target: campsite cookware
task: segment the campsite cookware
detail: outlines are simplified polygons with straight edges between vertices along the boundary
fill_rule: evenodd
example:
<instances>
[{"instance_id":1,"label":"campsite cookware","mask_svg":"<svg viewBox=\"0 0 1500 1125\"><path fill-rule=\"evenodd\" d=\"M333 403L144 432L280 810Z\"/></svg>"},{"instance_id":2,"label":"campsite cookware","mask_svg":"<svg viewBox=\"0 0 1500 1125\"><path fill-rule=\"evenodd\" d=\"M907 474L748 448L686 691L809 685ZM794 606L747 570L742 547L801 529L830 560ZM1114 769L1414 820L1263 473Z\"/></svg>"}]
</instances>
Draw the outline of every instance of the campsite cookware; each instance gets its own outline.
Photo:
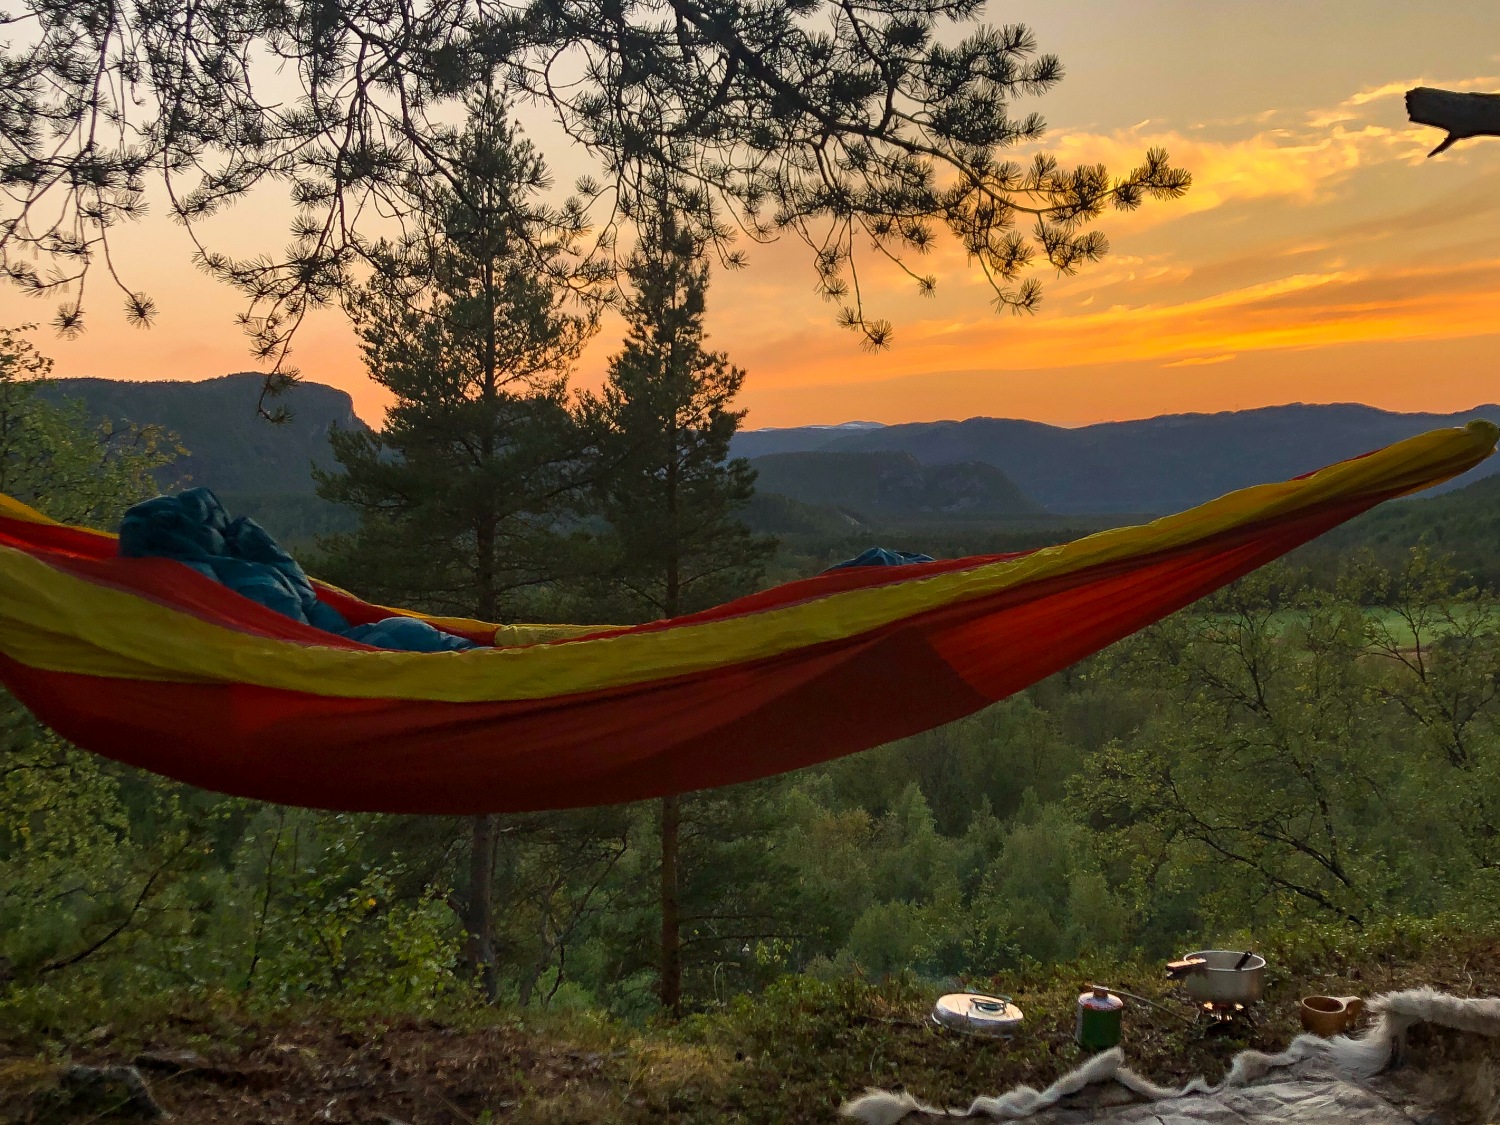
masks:
<instances>
[{"instance_id":1,"label":"campsite cookware","mask_svg":"<svg viewBox=\"0 0 1500 1125\"><path fill-rule=\"evenodd\" d=\"M1259 955L1249 951L1207 950L1191 953L1167 966L1168 975L1182 982L1187 993L1194 1001L1217 1004L1247 1004L1260 1001L1263 994L1263 977L1266 961Z\"/></svg>"},{"instance_id":2,"label":"campsite cookware","mask_svg":"<svg viewBox=\"0 0 1500 1125\"><path fill-rule=\"evenodd\" d=\"M1363 1000L1357 996L1332 997L1328 996L1310 996L1302 999L1300 1008L1301 1022L1304 1029L1319 1036L1328 1037L1345 1033L1363 1012Z\"/></svg>"},{"instance_id":3,"label":"campsite cookware","mask_svg":"<svg viewBox=\"0 0 1500 1125\"><path fill-rule=\"evenodd\" d=\"M933 1020L941 1026L966 1033L984 1036L1007 1036L1014 1033L1021 1025L1023 1018L1021 1010L1007 997L998 997L968 993L943 995L937 1002L932 1015Z\"/></svg>"},{"instance_id":4,"label":"campsite cookware","mask_svg":"<svg viewBox=\"0 0 1500 1125\"><path fill-rule=\"evenodd\" d=\"M1080 994L1077 1003L1077 1016L1075 1032L1076 1041L1088 1051L1102 1051L1118 1045L1121 1040L1124 1000L1101 987L1094 987Z\"/></svg>"}]
</instances>

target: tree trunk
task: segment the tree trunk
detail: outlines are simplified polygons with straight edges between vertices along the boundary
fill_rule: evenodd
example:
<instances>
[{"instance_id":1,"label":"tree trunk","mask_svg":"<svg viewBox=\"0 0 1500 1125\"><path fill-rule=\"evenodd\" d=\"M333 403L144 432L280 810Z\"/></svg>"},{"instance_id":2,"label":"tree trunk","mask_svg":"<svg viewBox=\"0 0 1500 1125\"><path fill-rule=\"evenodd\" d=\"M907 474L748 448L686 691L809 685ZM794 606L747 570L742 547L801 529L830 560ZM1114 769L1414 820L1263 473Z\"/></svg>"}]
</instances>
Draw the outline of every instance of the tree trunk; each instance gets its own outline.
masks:
<instances>
[{"instance_id":1,"label":"tree trunk","mask_svg":"<svg viewBox=\"0 0 1500 1125\"><path fill-rule=\"evenodd\" d=\"M465 924L469 937L466 958L472 977L481 983L486 998L492 1003L498 998L498 975L494 943L494 871L498 817L493 814L474 816L472 823L470 869ZM476 586L475 607L480 620L495 621L497 608L494 566L495 529L492 521L481 519L476 528Z\"/></svg>"},{"instance_id":2,"label":"tree trunk","mask_svg":"<svg viewBox=\"0 0 1500 1125\"><path fill-rule=\"evenodd\" d=\"M660 997L663 1008L674 1017L680 1016L682 1008L681 984L682 968L678 890L678 854L680 815L680 798L675 795L660 799L660 814L661 865L660 872L661 936Z\"/></svg>"},{"instance_id":3,"label":"tree trunk","mask_svg":"<svg viewBox=\"0 0 1500 1125\"><path fill-rule=\"evenodd\" d=\"M1406 104L1409 117L1414 122L1447 130L1448 135L1428 156L1437 155L1459 140L1482 135L1500 135L1500 94L1459 92L1423 87L1407 91Z\"/></svg>"},{"instance_id":4,"label":"tree trunk","mask_svg":"<svg viewBox=\"0 0 1500 1125\"><path fill-rule=\"evenodd\" d=\"M682 962L678 873L680 814L680 798L676 794L661 799L660 815L661 819L661 961L660 996L662 1005L673 1018L682 1015ZM666 568L663 607L667 618L675 618L680 612L681 593L679 565L678 508L678 436L675 410L667 425L668 452L665 496L669 525L670 544ZM668 371L675 365L669 353Z\"/></svg>"},{"instance_id":5,"label":"tree trunk","mask_svg":"<svg viewBox=\"0 0 1500 1125\"><path fill-rule=\"evenodd\" d=\"M468 893L467 897L465 927L469 935L466 950L466 961L472 977L479 981L488 1001L492 1003L498 998L498 977L494 947L493 894L497 817L493 814L473 817Z\"/></svg>"}]
</instances>

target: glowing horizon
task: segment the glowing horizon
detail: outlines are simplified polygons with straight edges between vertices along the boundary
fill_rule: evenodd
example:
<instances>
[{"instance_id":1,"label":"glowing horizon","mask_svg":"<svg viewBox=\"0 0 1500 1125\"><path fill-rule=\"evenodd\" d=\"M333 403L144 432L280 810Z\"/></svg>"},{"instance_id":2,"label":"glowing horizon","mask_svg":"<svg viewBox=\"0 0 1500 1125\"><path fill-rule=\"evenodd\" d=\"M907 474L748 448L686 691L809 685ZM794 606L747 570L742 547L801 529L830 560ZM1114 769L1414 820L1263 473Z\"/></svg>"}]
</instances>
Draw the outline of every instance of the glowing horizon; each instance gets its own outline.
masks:
<instances>
[{"instance_id":1,"label":"glowing horizon","mask_svg":"<svg viewBox=\"0 0 1500 1125\"><path fill-rule=\"evenodd\" d=\"M835 308L814 299L811 253L793 241L750 247L750 268L716 277L709 294L709 342L750 373L742 399L749 428L865 420L892 423L990 415L1065 425L1307 402L1358 402L1386 409L1448 413L1500 400L1500 143L1474 139L1427 160L1441 133L1407 123L1400 94L1415 84L1500 90L1500 6L1466 0L1445 6L1443 35L1434 35L1420 12L1380 12L1350 0L1311 6L1276 0L1206 6L1186 0L1147 0L1127 6L1096 0L1018 0L993 7L990 21L1030 23L1044 50L1060 54L1068 75L1055 92L1017 107L1042 111L1052 126L1040 147L1068 164L1101 161L1121 173L1157 144L1195 175L1187 198L1102 217L1110 256L1064 280L1038 270L1046 292L1036 317L995 313L985 285L949 238L922 265L940 279L936 296L925 299L893 268L861 277L870 312L895 322L893 347L872 356L834 322ZM256 367L233 320L240 298L192 269L186 233L159 217L122 231L118 245L133 284L157 298L161 318L148 332L127 327L111 295L96 287L88 331L75 341L35 334L62 377L201 379ZM352 332L338 311L309 316L291 358L305 377L349 391L362 418L378 424L384 394L363 373ZM251 200L216 220L212 235L242 252L286 241L277 209ZM613 321L589 349L575 376L576 386L596 385L621 333ZM45 321L52 312L8 288L0 293L0 322ZM560 183L584 169L573 154L550 152ZM547 151L554 142L544 123L531 128Z\"/></svg>"}]
</instances>

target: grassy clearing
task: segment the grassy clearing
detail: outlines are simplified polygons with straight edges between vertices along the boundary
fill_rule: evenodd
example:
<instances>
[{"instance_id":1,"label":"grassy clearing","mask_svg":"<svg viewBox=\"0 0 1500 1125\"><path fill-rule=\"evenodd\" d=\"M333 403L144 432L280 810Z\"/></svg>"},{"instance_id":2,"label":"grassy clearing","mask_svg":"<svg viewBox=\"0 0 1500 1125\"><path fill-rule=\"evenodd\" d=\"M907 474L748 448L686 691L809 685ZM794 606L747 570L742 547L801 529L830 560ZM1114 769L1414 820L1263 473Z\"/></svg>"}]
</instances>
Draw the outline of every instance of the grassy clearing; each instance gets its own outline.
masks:
<instances>
[{"instance_id":1,"label":"grassy clearing","mask_svg":"<svg viewBox=\"0 0 1500 1125\"><path fill-rule=\"evenodd\" d=\"M868 1086L909 1089L928 1100L954 1104L1019 1083L1046 1084L1083 1057L1072 1039L1074 998L1084 983L1097 980L1188 1011L1154 962L1102 960L1008 974L964 984L1013 996L1027 1015L1024 1032L1011 1041L981 1041L934 1030L924 1018L944 984L786 978L766 993L667 1027L631 1028L591 1015L460 1009L435 1017L311 1007L256 1010L229 996L143 998L101 1023L98 1012L40 1005L0 1012L0 1120L68 1125L111 1118L109 1106L81 1103L58 1090L59 1077L72 1062L103 1066L138 1061L156 1099L178 1119L206 1124L401 1121L411 1125L588 1122L668 1123L834 1121L840 1102ZM1412 922L1360 934L1341 929L1305 931L1258 945L1271 962L1266 1003L1258 1021L1226 1036L1133 1002L1127 1009L1126 1048L1134 1066L1160 1081L1219 1074L1241 1047L1280 1048L1296 1033L1296 1000L1310 992L1365 995L1427 983L1463 995L1500 994L1500 931Z\"/></svg>"},{"instance_id":2,"label":"grassy clearing","mask_svg":"<svg viewBox=\"0 0 1500 1125\"><path fill-rule=\"evenodd\" d=\"M1454 605L1448 612L1452 614L1452 621L1444 620L1441 614L1434 613L1431 619L1422 625L1426 641L1452 634L1458 625L1468 628L1483 624L1485 618L1494 620L1500 612L1496 605ZM1370 626L1383 634L1380 642L1382 646L1388 643L1399 648L1410 648L1416 644L1416 637L1410 621L1397 610L1386 607L1367 607L1363 611ZM1271 614L1268 620L1269 631L1277 635L1305 628L1309 619L1306 611L1297 609L1282 609Z\"/></svg>"}]
</instances>

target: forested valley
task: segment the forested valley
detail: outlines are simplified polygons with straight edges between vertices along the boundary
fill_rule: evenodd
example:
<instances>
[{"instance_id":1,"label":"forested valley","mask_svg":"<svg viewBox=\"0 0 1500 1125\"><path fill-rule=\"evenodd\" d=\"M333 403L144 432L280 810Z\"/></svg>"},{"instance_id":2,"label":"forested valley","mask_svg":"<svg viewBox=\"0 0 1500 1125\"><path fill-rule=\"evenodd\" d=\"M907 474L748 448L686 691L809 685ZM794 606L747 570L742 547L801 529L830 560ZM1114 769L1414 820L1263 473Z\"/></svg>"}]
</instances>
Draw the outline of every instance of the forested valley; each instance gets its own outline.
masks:
<instances>
[{"instance_id":1,"label":"forested valley","mask_svg":"<svg viewBox=\"0 0 1500 1125\"><path fill-rule=\"evenodd\" d=\"M1347 546L1338 565L1277 564L993 708L924 735L769 781L682 797L679 882L683 1007L711 1011L790 976L956 982L1099 955L1162 958L1201 943L1246 943L1303 926L1364 930L1404 919L1457 919L1483 929L1500 913L1495 817L1500 816L1500 602L1429 543L1411 542L1391 562ZM132 996L225 994L272 1006L304 1001L434 1012L482 1000L465 926L472 840L467 819L324 813L223 797L167 782L70 748L7 699L0 844L4 1001L8 1021L85 1021ZM659 1016L660 802L498 818L493 826L494 1000L517 1009L592 1012L638 1024ZM5 490L68 520L110 527L126 505L154 490L149 471L174 455L167 434L99 431L85 415L38 399L20 339L12 336L4 388ZM515 613L615 620L634 609L626 587L563 577L523 587ZM813 548L804 543L770 568L805 566Z\"/></svg>"}]
</instances>

